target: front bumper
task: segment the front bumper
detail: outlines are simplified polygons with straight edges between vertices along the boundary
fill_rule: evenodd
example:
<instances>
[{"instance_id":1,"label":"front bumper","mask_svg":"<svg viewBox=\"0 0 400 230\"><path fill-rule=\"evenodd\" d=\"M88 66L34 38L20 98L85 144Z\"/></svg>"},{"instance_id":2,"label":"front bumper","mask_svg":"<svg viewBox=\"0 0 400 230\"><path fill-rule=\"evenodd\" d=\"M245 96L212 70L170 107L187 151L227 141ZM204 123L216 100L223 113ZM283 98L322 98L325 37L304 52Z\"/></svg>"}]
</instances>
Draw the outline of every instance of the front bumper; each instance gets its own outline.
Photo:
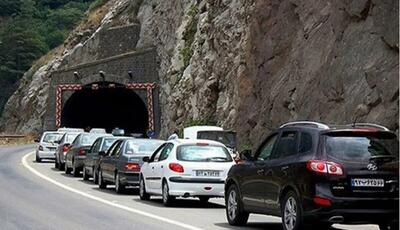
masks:
<instances>
[{"instance_id":1,"label":"front bumper","mask_svg":"<svg viewBox=\"0 0 400 230\"><path fill-rule=\"evenodd\" d=\"M170 195L175 196L195 197L197 196L220 197L224 197L224 180L218 179L189 178L181 177L170 177L168 182Z\"/></svg>"}]
</instances>

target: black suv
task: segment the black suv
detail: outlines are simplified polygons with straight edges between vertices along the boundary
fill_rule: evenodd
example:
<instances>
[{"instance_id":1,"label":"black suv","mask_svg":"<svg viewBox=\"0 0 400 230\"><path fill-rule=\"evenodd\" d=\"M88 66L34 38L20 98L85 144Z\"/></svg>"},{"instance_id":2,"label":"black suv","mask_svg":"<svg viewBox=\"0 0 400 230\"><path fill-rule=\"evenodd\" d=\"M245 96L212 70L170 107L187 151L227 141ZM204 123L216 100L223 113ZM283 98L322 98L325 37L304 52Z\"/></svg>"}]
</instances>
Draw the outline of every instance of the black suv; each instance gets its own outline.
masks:
<instances>
[{"instance_id":1,"label":"black suv","mask_svg":"<svg viewBox=\"0 0 400 230\"><path fill-rule=\"evenodd\" d=\"M381 126L372 124L359 123L343 126L329 126L321 123L307 122L292 122L285 124L266 138L253 155L250 150L242 152L244 160L232 167L228 174L225 186L225 198L227 219L231 225L246 225L250 213L268 214L282 217L283 230L312 229L304 226L311 224L313 229L326 229L334 223L353 224L378 224L381 229L398 229L399 207L399 144L396 134Z\"/></svg>"}]
</instances>

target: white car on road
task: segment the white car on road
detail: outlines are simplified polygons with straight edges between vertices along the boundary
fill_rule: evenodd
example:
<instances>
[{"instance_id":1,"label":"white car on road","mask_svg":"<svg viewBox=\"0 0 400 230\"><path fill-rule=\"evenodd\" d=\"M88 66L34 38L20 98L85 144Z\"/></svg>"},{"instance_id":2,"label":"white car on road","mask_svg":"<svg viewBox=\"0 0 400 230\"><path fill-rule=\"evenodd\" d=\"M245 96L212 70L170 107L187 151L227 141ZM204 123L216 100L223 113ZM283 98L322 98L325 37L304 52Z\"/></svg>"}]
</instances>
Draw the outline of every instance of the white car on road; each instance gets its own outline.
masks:
<instances>
[{"instance_id":1,"label":"white car on road","mask_svg":"<svg viewBox=\"0 0 400 230\"><path fill-rule=\"evenodd\" d=\"M38 144L36 151L36 162L41 162L42 159L55 159L55 155L57 148L58 144L57 143L61 138L63 134L64 133L58 132L54 132L46 131L48 132L44 132L40 139L36 141Z\"/></svg>"},{"instance_id":2,"label":"white car on road","mask_svg":"<svg viewBox=\"0 0 400 230\"><path fill-rule=\"evenodd\" d=\"M224 183L228 172L231 166L235 164L225 145L215 141L197 139L193 140L176 139L167 142L162 145L153 153L151 157L143 157L145 163L142 165L139 184L140 198L147 201L151 195L162 195L164 205L167 206L171 205L176 197L198 197L201 202L207 202L210 197L224 197Z\"/></svg>"}]
</instances>

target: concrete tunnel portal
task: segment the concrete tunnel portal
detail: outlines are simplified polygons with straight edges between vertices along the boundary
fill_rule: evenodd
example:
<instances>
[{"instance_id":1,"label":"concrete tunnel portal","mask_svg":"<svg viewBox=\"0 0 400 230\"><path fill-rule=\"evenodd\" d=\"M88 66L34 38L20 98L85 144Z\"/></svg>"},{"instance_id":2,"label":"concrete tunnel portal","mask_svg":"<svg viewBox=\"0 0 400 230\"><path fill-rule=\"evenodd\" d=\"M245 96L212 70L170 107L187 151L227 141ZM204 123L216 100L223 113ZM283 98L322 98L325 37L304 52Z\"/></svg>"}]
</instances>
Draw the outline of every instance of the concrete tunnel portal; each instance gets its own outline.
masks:
<instances>
[{"instance_id":1,"label":"concrete tunnel portal","mask_svg":"<svg viewBox=\"0 0 400 230\"><path fill-rule=\"evenodd\" d=\"M75 91L65 103L62 110L61 117L61 127L89 128L105 128L109 133L116 127L124 129L126 133L139 133L146 134L148 127L148 112L145 104L140 96L135 91L126 88L122 85L117 84L114 88L100 86L97 90L90 87L83 87L81 90Z\"/></svg>"}]
</instances>

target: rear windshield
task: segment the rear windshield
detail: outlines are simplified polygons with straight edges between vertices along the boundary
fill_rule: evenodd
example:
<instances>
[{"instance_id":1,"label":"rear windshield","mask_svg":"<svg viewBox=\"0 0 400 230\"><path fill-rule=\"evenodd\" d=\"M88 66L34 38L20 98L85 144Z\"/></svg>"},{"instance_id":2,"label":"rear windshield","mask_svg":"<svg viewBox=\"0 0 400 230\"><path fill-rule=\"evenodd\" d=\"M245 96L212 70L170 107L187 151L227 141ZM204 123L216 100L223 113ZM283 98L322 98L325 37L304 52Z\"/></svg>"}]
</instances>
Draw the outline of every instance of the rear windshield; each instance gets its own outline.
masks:
<instances>
[{"instance_id":1,"label":"rear windshield","mask_svg":"<svg viewBox=\"0 0 400 230\"><path fill-rule=\"evenodd\" d=\"M106 152L110 147L117 139L104 139L104 141L100 151L102 151Z\"/></svg>"},{"instance_id":2,"label":"rear windshield","mask_svg":"<svg viewBox=\"0 0 400 230\"><path fill-rule=\"evenodd\" d=\"M53 143L60 140L62 136L62 134L60 133L46 133L48 134L44 134L46 135L44 136L42 141L48 143Z\"/></svg>"},{"instance_id":3,"label":"rear windshield","mask_svg":"<svg viewBox=\"0 0 400 230\"><path fill-rule=\"evenodd\" d=\"M367 162L375 158L387 158L398 159L399 153L399 145L397 137L394 135L376 136L362 135L347 136L326 136L326 151L328 155L332 158L337 159L344 161L355 162Z\"/></svg>"},{"instance_id":4,"label":"rear windshield","mask_svg":"<svg viewBox=\"0 0 400 230\"><path fill-rule=\"evenodd\" d=\"M81 145L92 145L98 137L102 136L100 135L88 134L84 134L83 136L82 134L81 141Z\"/></svg>"},{"instance_id":5,"label":"rear windshield","mask_svg":"<svg viewBox=\"0 0 400 230\"><path fill-rule=\"evenodd\" d=\"M160 146L165 142L163 141L156 140L152 140L148 139L150 140L131 140L127 141L125 149L125 154L130 155L136 154L145 155L150 155Z\"/></svg>"},{"instance_id":6,"label":"rear windshield","mask_svg":"<svg viewBox=\"0 0 400 230\"><path fill-rule=\"evenodd\" d=\"M202 162L228 162L232 161L232 159L229 153L225 147L219 146L211 146L189 145L183 145L178 148L177 153L177 159L181 161Z\"/></svg>"},{"instance_id":7,"label":"rear windshield","mask_svg":"<svg viewBox=\"0 0 400 230\"><path fill-rule=\"evenodd\" d=\"M200 139L212 140L220 142L224 144L228 147L231 148L235 148L236 146L236 136L234 132L214 131L199 131L198 134L197 138Z\"/></svg>"}]
</instances>

